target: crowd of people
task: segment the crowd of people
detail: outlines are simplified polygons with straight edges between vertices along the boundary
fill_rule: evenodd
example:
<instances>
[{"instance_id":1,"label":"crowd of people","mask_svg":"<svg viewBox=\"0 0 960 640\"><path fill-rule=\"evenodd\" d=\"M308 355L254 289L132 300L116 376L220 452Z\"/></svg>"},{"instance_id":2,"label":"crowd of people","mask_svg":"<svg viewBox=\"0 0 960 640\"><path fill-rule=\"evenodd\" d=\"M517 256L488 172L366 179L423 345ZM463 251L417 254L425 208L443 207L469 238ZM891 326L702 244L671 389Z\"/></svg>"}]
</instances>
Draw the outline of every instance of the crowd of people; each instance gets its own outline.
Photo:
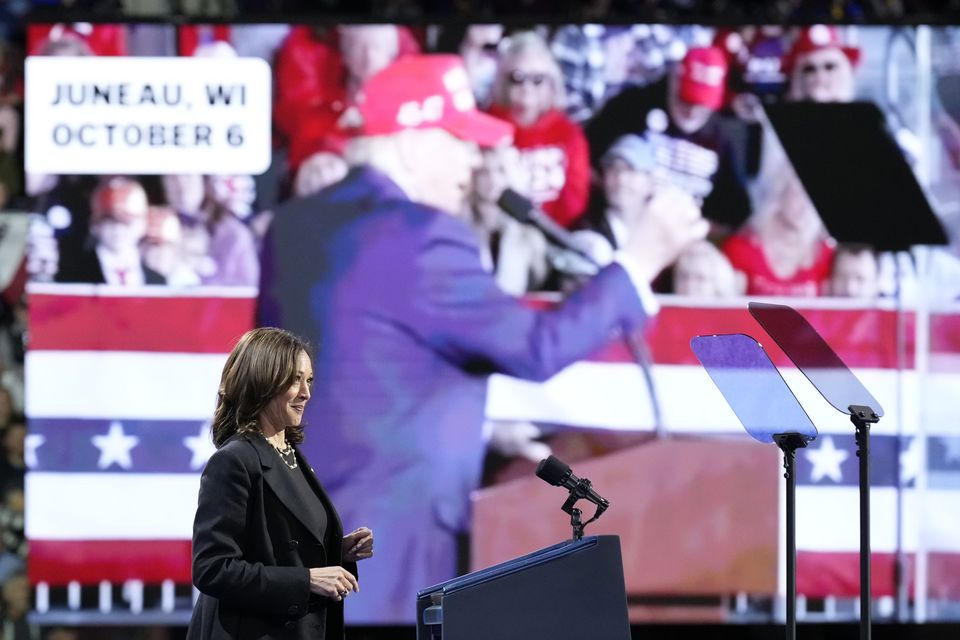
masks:
<instances>
[{"instance_id":1,"label":"crowd of people","mask_svg":"<svg viewBox=\"0 0 960 640\"><path fill-rule=\"evenodd\" d=\"M756 0L569 0L562 1L526 0L509 2L505 0L326 0L319 2L304 0L15 0L13 11L74 9L105 15L167 15L172 12L211 17L227 17L268 12L299 12L305 14L327 12L337 15L374 15L392 18L467 16L472 18L516 13L530 15L574 15L579 12L582 18L640 18L644 20L701 19L714 17L777 21L788 20L840 20L853 21L901 19L916 16L931 17L960 8L957 0L924 0L908 2L901 0L781 0L775 3Z\"/></svg>"},{"instance_id":2,"label":"crowd of people","mask_svg":"<svg viewBox=\"0 0 960 640\"><path fill-rule=\"evenodd\" d=\"M853 29L819 25L797 28L767 27L724 29L654 25L570 25L522 30L491 24L456 27L413 27L378 24L339 26L223 25L164 26L61 24L29 27L27 52L38 55L258 55L273 63L276 90L273 109L274 161L262 176L81 176L27 175L28 208L39 213L31 231L30 271L34 280L126 284L258 286L258 252L277 207L290 199L307 196L343 179L351 163L344 150L353 134L350 121L367 80L403 56L423 52L453 52L463 58L475 100L485 111L515 126L512 144L485 151L471 182L468 216L484 241L489 265L507 292L566 291L577 285L578 272L568 253L549 244L537 230L509 218L496 204L505 188L521 193L559 225L573 232L581 249L601 264L611 261L625 239L626 219L642 215L662 186L678 187L695 198L712 227L708 245L695 248L657 281L657 292L687 295L853 295L850 288L831 284L837 246L766 118L764 106L784 102L850 102L858 97L857 77L862 55ZM880 278L876 253L868 250L856 264L863 278ZM149 37L148 30L177 30L168 38ZM858 292L889 293L878 282Z\"/></svg>"},{"instance_id":3,"label":"crowd of people","mask_svg":"<svg viewBox=\"0 0 960 640\"><path fill-rule=\"evenodd\" d=\"M0 586L0 626L4 638L25 638L26 620L29 598L29 587L26 575L27 544L25 536L24 503L26 466L25 443L27 432L24 398L24 362L27 320L26 309L22 295L18 295L19 287L15 284L0 291Z\"/></svg>"}]
</instances>

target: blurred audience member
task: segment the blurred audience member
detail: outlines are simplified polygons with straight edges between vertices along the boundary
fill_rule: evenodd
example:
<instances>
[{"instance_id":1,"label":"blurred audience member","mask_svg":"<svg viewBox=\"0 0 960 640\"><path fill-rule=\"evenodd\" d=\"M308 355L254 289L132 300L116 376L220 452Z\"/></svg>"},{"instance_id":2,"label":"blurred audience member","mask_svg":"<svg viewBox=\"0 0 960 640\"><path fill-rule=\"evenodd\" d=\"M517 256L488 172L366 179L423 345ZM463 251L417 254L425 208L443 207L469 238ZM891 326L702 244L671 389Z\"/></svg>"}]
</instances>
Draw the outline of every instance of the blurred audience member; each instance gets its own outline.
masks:
<instances>
[{"instance_id":1,"label":"blurred audience member","mask_svg":"<svg viewBox=\"0 0 960 640\"><path fill-rule=\"evenodd\" d=\"M152 205L148 209L148 221L146 235L141 245L142 256L145 265L163 276L168 285L181 287L201 284L199 276L191 266L191 262L184 247L182 227L176 211L172 207Z\"/></svg>"},{"instance_id":2,"label":"blurred audience member","mask_svg":"<svg viewBox=\"0 0 960 640\"><path fill-rule=\"evenodd\" d=\"M558 224L570 227L581 217L586 208L589 186L589 153L586 139L579 126L564 115L565 93L560 70L545 40L534 32L522 32L510 37L503 49L501 61L493 87L490 113L513 124L515 128L514 143L520 152L521 162L527 177L522 192L544 210Z\"/></svg>"},{"instance_id":3,"label":"blurred audience member","mask_svg":"<svg viewBox=\"0 0 960 640\"><path fill-rule=\"evenodd\" d=\"M587 253L598 264L605 265L613 260L617 251L630 242L630 232L644 216L653 215L679 205L696 207L690 195L656 176L657 166L654 145L637 134L627 134L617 139L600 161L602 172L602 191L593 198L591 208L577 231L573 235L581 250ZM565 277L561 282L561 289L570 290L571 283ZM560 273L564 271L564 263L554 260L554 265ZM576 261L570 262L568 256L559 256L568 259L568 263L576 270ZM579 280L574 276L573 283Z\"/></svg>"},{"instance_id":4,"label":"blurred audience member","mask_svg":"<svg viewBox=\"0 0 960 640\"><path fill-rule=\"evenodd\" d=\"M723 51L712 46L689 49L682 62L664 80L648 86L627 88L607 102L585 128L596 165L616 139L627 133L637 133L653 144L657 164L656 175L688 193L702 204L704 217L731 227L739 226L750 212L750 202L741 173L737 168L729 137L717 113L724 102L726 92L727 60Z\"/></svg>"},{"instance_id":5,"label":"blurred audience member","mask_svg":"<svg viewBox=\"0 0 960 640\"><path fill-rule=\"evenodd\" d=\"M83 282L121 285L165 284L163 276L144 265L142 261L139 246L146 234L148 205L146 193L140 183L130 178L122 177L104 179L94 191L91 198L90 236L95 245L72 256L62 255L56 280L62 282Z\"/></svg>"},{"instance_id":6,"label":"blurred audience member","mask_svg":"<svg viewBox=\"0 0 960 640\"><path fill-rule=\"evenodd\" d=\"M848 244L841 244L836 249L833 260L830 278L826 293L833 296L866 299L876 298L880 293L880 269L878 255L870 245Z\"/></svg>"},{"instance_id":7,"label":"blurred audience member","mask_svg":"<svg viewBox=\"0 0 960 640\"><path fill-rule=\"evenodd\" d=\"M743 294L743 277L734 270L726 256L712 243L705 240L690 246L678 258L673 269L673 285L675 294L705 298L729 297Z\"/></svg>"},{"instance_id":8,"label":"blurred audience member","mask_svg":"<svg viewBox=\"0 0 960 640\"><path fill-rule=\"evenodd\" d=\"M19 299L15 299L12 303L0 298L0 386L9 392L9 406L13 412L24 412L24 342L26 329L21 309L22 301L27 295L22 292ZM0 421L0 428L4 425L6 421Z\"/></svg>"},{"instance_id":9,"label":"blurred audience member","mask_svg":"<svg viewBox=\"0 0 960 640\"><path fill-rule=\"evenodd\" d=\"M633 225L634 218L642 213L653 194L655 180L654 175L657 165L653 145L641 136L634 134L627 134L617 139L600 160L602 175L602 192L593 199L590 210L581 227L597 232L607 240L612 251L624 245L628 231Z\"/></svg>"},{"instance_id":10,"label":"blurred audience member","mask_svg":"<svg viewBox=\"0 0 960 640\"><path fill-rule=\"evenodd\" d=\"M12 413L8 419L6 425L0 433L2 437L2 458L0 458L0 489L11 484L22 486L26 469L25 457L26 421L25 416L20 413Z\"/></svg>"},{"instance_id":11,"label":"blurred audience member","mask_svg":"<svg viewBox=\"0 0 960 640\"><path fill-rule=\"evenodd\" d=\"M26 423L22 414L13 414L6 423L0 424L0 495L1 500L0 505L0 583L4 582L12 575L25 569L27 547L24 531L24 485L25 475L24 442L26 431Z\"/></svg>"},{"instance_id":12,"label":"blurred audience member","mask_svg":"<svg viewBox=\"0 0 960 640\"><path fill-rule=\"evenodd\" d=\"M509 216L496 204L506 187L514 189L521 173L517 149L510 147L498 147L482 151L482 162L474 174L470 200L470 221L479 237L483 263L494 273L498 285L505 292L516 295L541 288L548 274L547 244L543 234L533 226L520 223Z\"/></svg>"},{"instance_id":13,"label":"blurred audience member","mask_svg":"<svg viewBox=\"0 0 960 640\"><path fill-rule=\"evenodd\" d=\"M12 394L6 386L0 385L0 429L6 429L15 413L14 408L14 403Z\"/></svg>"},{"instance_id":14,"label":"blurred audience member","mask_svg":"<svg viewBox=\"0 0 960 640\"><path fill-rule=\"evenodd\" d=\"M256 196L253 178L248 176L214 175L208 176L186 175L163 175L163 185L167 202L178 212L182 235L182 247L188 266L197 274L203 285L241 286L255 286L259 277L259 265L253 234L243 221L251 217Z\"/></svg>"},{"instance_id":15,"label":"blurred audience member","mask_svg":"<svg viewBox=\"0 0 960 640\"><path fill-rule=\"evenodd\" d=\"M346 161L339 154L323 151L319 151L308 156L299 166L295 175L292 192L295 197L304 197L318 192L324 188L339 181L346 176L348 169Z\"/></svg>"},{"instance_id":16,"label":"blurred audience member","mask_svg":"<svg viewBox=\"0 0 960 640\"><path fill-rule=\"evenodd\" d=\"M95 24L87 22L75 23L35 23L27 26L27 47L28 55L78 55L66 52L72 50L86 50L88 55L107 56L124 56L128 54L126 26L119 24Z\"/></svg>"},{"instance_id":17,"label":"blurred audience member","mask_svg":"<svg viewBox=\"0 0 960 640\"><path fill-rule=\"evenodd\" d=\"M504 26L499 24L474 24L466 27L465 32L457 50L464 62L477 104L484 108L488 107L490 103L493 84L495 79L499 62L499 46L504 34Z\"/></svg>"},{"instance_id":18,"label":"blurred audience member","mask_svg":"<svg viewBox=\"0 0 960 640\"><path fill-rule=\"evenodd\" d=\"M24 506L24 486L22 478L18 481L8 482L2 485L3 495L3 501L0 505L0 555L11 556L14 562L7 563L11 567L16 565L16 559L20 559L20 564L25 563L27 556L27 543L25 535Z\"/></svg>"},{"instance_id":19,"label":"blurred audience member","mask_svg":"<svg viewBox=\"0 0 960 640\"><path fill-rule=\"evenodd\" d=\"M609 99L628 86L642 86L661 79L665 75L667 65L678 51L681 56L686 49L676 37L674 28L664 25L621 25L582 24L561 26L551 40L551 48L562 70L567 96L566 113L577 122L585 122Z\"/></svg>"},{"instance_id":20,"label":"blurred audience member","mask_svg":"<svg viewBox=\"0 0 960 640\"><path fill-rule=\"evenodd\" d=\"M204 176L193 174L170 174L162 176L162 187L167 205L176 212L180 224L181 236L180 247L188 268L197 274L201 281L214 275L218 267L209 254L210 234L205 223L206 217L203 210L206 190Z\"/></svg>"},{"instance_id":21,"label":"blurred audience member","mask_svg":"<svg viewBox=\"0 0 960 640\"><path fill-rule=\"evenodd\" d=\"M30 606L30 587L28 579L25 573L17 573L6 580L0 588L2 592L2 637L6 640L40 640L40 628L28 622L27 616Z\"/></svg>"},{"instance_id":22,"label":"blurred audience member","mask_svg":"<svg viewBox=\"0 0 960 640\"><path fill-rule=\"evenodd\" d=\"M51 267L60 270L61 263L75 262L89 250L90 216L90 195L100 181L99 176L24 173L24 189L27 197L31 199L31 209L42 215L42 220L31 227L31 245L35 240L40 252L38 259L32 262L30 273L40 280L52 280L56 275L50 273ZM69 30L51 30L39 32L38 39L31 51L36 55L59 56L89 56L95 54L86 40ZM50 246L51 237L55 244Z\"/></svg>"},{"instance_id":23,"label":"blurred audience member","mask_svg":"<svg viewBox=\"0 0 960 640\"><path fill-rule=\"evenodd\" d=\"M731 105L740 116L736 96L747 95L753 96L763 102L775 102L782 98L787 86L787 79L784 67L784 60L787 44L783 27L775 25L745 26L736 29L721 29L715 37L715 44L727 54L730 70L728 88L733 97Z\"/></svg>"},{"instance_id":24,"label":"blurred audience member","mask_svg":"<svg viewBox=\"0 0 960 640\"><path fill-rule=\"evenodd\" d=\"M11 202L18 203L22 195L24 183L22 163L21 135L23 92L23 56L19 48L9 43L0 41L0 209L7 208Z\"/></svg>"},{"instance_id":25,"label":"blurred audience member","mask_svg":"<svg viewBox=\"0 0 960 640\"><path fill-rule=\"evenodd\" d=\"M177 56L195 56L199 48L219 42L229 45L232 51L234 49L231 42L231 26L227 24L185 24L177 26Z\"/></svg>"},{"instance_id":26,"label":"blurred audience member","mask_svg":"<svg viewBox=\"0 0 960 640\"><path fill-rule=\"evenodd\" d=\"M722 249L735 269L745 274L747 280L746 295L815 296L820 294L829 276L834 251L833 244L818 214L795 172L786 164L783 169L761 185L756 211L743 228L725 242Z\"/></svg>"},{"instance_id":27,"label":"blurred audience member","mask_svg":"<svg viewBox=\"0 0 960 640\"><path fill-rule=\"evenodd\" d=\"M277 93L273 119L289 145L288 164L294 176L301 163L314 154L326 154L326 164L343 163L341 156L346 139L338 125L348 106L355 103L365 81L378 71L384 68L399 55L419 51L419 47L407 28L383 24L368 24L335 27L294 27L278 51L275 65Z\"/></svg>"},{"instance_id":28,"label":"blurred audience member","mask_svg":"<svg viewBox=\"0 0 960 640\"><path fill-rule=\"evenodd\" d=\"M790 79L788 98L793 101L834 102L849 102L855 99L855 68L860 61L861 51L858 47L847 46L842 43L839 30L834 26L814 25L802 29L787 56L784 65Z\"/></svg>"},{"instance_id":29,"label":"blurred audience member","mask_svg":"<svg viewBox=\"0 0 960 640\"><path fill-rule=\"evenodd\" d=\"M787 99L794 102L845 103L853 101L856 96L855 69L861 59L861 49L843 44L838 27L819 24L800 29L782 64L789 79ZM773 180L775 175L780 173L788 161L781 145L763 114L753 113L763 125L758 165L758 182ZM914 158L916 149L915 135L897 125L897 140L910 158ZM748 117L741 108L739 114Z\"/></svg>"},{"instance_id":30,"label":"blurred audience member","mask_svg":"<svg viewBox=\"0 0 960 640\"><path fill-rule=\"evenodd\" d=\"M206 177L206 205L204 209L204 216L210 239L208 254L216 265L216 270L212 275L202 278L203 285L256 286L259 280L259 263L252 233L242 221L252 214L256 194L254 180L249 176L230 176L212 175Z\"/></svg>"}]
</instances>

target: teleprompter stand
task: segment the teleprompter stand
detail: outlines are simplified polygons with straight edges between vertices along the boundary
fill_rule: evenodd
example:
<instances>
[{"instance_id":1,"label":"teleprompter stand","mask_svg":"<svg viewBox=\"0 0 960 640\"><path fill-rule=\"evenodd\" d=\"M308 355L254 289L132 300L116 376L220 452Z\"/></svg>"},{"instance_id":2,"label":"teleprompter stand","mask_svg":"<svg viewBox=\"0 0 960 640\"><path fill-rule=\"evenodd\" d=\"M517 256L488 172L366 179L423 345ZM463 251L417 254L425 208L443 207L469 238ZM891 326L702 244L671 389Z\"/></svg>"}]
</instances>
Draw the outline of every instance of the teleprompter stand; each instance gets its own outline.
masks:
<instances>
[{"instance_id":1,"label":"teleprompter stand","mask_svg":"<svg viewBox=\"0 0 960 640\"><path fill-rule=\"evenodd\" d=\"M872 611L870 587L871 583L870 505L869 468L869 433L870 425L879 422L879 417L869 406L850 405L849 409L851 420L855 426L859 472L860 549L860 596L861 640L870 640Z\"/></svg>"},{"instance_id":2,"label":"teleprompter stand","mask_svg":"<svg viewBox=\"0 0 960 640\"><path fill-rule=\"evenodd\" d=\"M761 346L752 337L741 334L695 337L691 342L692 349L747 431L755 439L764 443L774 443L783 451L786 489L786 639L796 639L796 501L795 451L817 438L817 430Z\"/></svg>"},{"instance_id":3,"label":"teleprompter stand","mask_svg":"<svg viewBox=\"0 0 960 640\"><path fill-rule=\"evenodd\" d=\"M760 345L751 337L741 334L694 337L691 347L750 435L761 442L774 442L783 452L786 483L787 553L787 640L794 640L796 631L795 608L796 603L795 492L795 452L817 437L817 430ZM806 320L792 308L783 305L750 303L748 307L751 314L810 382L834 408L849 415L856 428L859 464L860 507L860 640L871 640L869 464L869 425L877 422L882 414L880 405Z\"/></svg>"},{"instance_id":4,"label":"teleprompter stand","mask_svg":"<svg viewBox=\"0 0 960 640\"><path fill-rule=\"evenodd\" d=\"M841 412L849 415L856 429L857 454L859 461L860 593L860 640L870 640L872 619L871 590L870 495L869 456L869 425L876 423L883 414L882 407L820 335L796 310L784 305L750 302L748 307L751 314L830 405Z\"/></svg>"},{"instance_id":5,"label":"teleprompter stand","mask_svg":"<svg viewBox=\"0 0 960 640\"><path fill-rule=\"evenodd\" d=\"M796 492L795 459L796 449L806 447L809 437L795 433L783 433L774 435L773 439L783 453L786 485L786 586L787 590L786 599L786 636L787 640L795 640L796 634L796 524L795 520L796 504L795 496Z\"/></svg>"}]
</instances>

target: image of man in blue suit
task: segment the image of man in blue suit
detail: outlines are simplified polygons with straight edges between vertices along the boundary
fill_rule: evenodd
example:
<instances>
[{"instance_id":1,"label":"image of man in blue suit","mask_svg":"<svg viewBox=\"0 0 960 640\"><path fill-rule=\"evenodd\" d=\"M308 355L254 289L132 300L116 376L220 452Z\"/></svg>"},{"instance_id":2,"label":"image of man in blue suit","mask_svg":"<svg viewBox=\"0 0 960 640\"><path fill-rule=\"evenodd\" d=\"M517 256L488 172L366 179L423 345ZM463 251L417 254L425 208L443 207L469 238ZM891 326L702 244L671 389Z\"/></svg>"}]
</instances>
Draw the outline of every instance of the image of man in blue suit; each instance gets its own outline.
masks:
<instances>
[{"instance_id":1,"label":"image of man in blue suit","mask_svg":"<svg viewBox=\"0 0 960 640\"><path fill-rule=\"evenodd\" d=\"M365 523L377 534L378 554L363 567L362 592L346 606L349 623L413 623L416 591L457 575L457 536L469 531L469 493L478 486L489 434L484 432L487 376L494 371L530 380L544 380L607 343L620 331L640 329L658 308L648 284L685 246L705 235L707 226L693 200L678 191L662 191L650 214L641 217L614 261L557 306L540 311L501 291L482 263L478 242L467 222L459 218L480 155L479 148L510 142L512 126L477 110L461 59L448 55L404 56L367 82L358 105L346 117L357 128L346 154L352 168L341 182L278 209L264 245L258 323L279 326L309 338L315 350L315 386L308 410L305 449L347 526ZM311 428L324 432L322 437L310 438Z\"/></svg>"}]
</instances>

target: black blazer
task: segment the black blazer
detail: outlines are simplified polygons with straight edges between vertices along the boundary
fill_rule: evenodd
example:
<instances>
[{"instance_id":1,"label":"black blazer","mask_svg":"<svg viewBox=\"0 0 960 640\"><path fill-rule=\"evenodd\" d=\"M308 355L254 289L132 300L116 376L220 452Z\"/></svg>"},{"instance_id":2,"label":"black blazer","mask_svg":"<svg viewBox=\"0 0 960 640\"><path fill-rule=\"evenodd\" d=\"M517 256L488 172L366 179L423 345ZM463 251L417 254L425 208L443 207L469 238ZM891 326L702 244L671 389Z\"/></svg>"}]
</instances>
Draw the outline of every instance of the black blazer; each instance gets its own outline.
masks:
<instances>
[{"instance_id":1,"label":"black blazer","mask_svg":"<svg viewBox=\"0 0 960 640\"><path fill-rule=\"evenodd\" d=\"M299 449L295 453L300 468L327 511L327 539L334 541L328 549L318 535L316 507L302 498L283 463L271 445L257 434L233 437L212 455L202 474L193 534L193 582L201 593L193 613L187 635L187 640L300 639L340 640L344 636L343 603L309 593L309 568L341 565L343 527L335 509ZM356 575L356 563L350 563L345 567Z\"/></svg>"}]
</instances>

